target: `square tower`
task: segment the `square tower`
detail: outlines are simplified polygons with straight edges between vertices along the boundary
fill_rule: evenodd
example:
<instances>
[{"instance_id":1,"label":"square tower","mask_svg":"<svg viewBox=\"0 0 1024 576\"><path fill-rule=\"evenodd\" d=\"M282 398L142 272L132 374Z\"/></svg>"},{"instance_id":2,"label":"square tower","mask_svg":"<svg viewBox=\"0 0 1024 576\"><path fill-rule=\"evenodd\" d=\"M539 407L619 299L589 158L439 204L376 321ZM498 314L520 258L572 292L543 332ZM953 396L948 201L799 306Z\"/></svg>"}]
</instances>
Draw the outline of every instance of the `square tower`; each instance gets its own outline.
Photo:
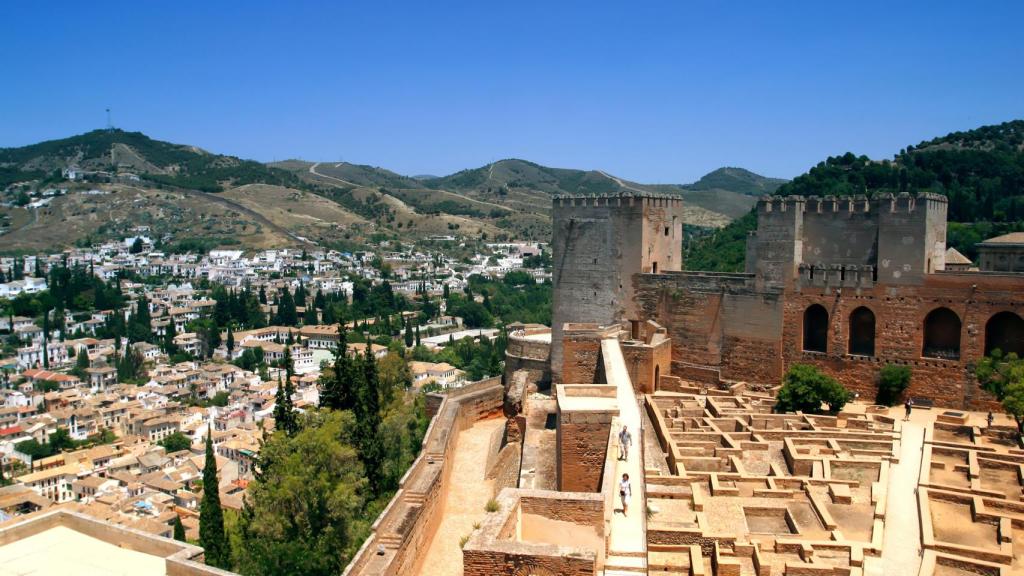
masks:
<instances>
[{"instance_id":1,"label":"square tower","mask_svg":"<svg viewBox=\"0 0 1024 576\"><path fill-rule=\"evenodd\" d=\"M682 270L682 198L656 195L615 195L606 196L556 197L553 201L553 296L551 361L553 383L561 383L562 361L562 332L565 323L592 323L603 325L619 323L636 315L633 297L633 275L639 273L656 273Z\"/></svg>"}]
</instances>

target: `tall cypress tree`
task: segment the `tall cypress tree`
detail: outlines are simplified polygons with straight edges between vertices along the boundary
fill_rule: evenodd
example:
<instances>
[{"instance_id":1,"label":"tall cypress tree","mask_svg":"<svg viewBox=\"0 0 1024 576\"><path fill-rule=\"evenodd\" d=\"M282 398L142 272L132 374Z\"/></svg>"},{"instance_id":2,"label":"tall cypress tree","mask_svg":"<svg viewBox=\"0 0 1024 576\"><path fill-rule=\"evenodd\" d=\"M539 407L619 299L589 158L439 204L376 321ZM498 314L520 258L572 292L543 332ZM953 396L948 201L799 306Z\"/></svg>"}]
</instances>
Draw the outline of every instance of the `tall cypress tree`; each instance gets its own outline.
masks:
<instances>
[{"instance_id":1,"label":"tall cypress tree","mask_svg":"<svg viewBox=\"0 0 1024 576\"><path fill-rule=\"evenodd\" d=\"M379 432L381 420L380 409L380 395L376 363L369 344L360 362L357 378L356 404L354 410L356 421L356 438L360 459L363 463L373 494L378 494L382 485L383 457L384 454Z\"/></svg>"},{"instance_id":2,"label":"tall cypress tree","mask_svg":"<svg viewBox=\"0 0 1024 576\"><path fill-rule=\"evenodd\" d=\"M205 463L203 473L203 497L200 507L200 545L204 548L206 564L214 567L226 569L230 568L230 545L224 530L223 515L219 495L219 484L212 440L212 431L209 425L206 441Z\"/></svg>"},{"instance_id":3,"label":"tall cypress tree","mask_svg":"<svg viewBox=\"0 0 1024 576\"><path fill-rule=\"evenodd\" d=\"M321 381L320 407L338 410L353 409L355 402L352 383L353 371L352 358L348 357L347 344L347 334L344 322L340 322L338 329L338 342L335 352L335 356L332 373L323 375Z\"/></svg>"},{"instance_id":4,"label":"tall cypress tree","mask_svg":"<svg viewBox=\"0 0 1024 576\"><path fill-rule=\"evenodd\" d=\"M407 319L405 325L405 330L404 339L406 347L412 347L415 341L412 328L411 321Z\"/></svg>"},{"instance_id":5,"label":"tall cypress tree","mask_svg":"<svg viewBox=\"0 0 1024 576\"><path fill-rule=\"evenodd\" d=\"M273 413L277 430L281 430L290 435L294 434L297 430L298 426L294 411L291 397L293 390L289 377L285 383L281 381L280 373L278 373L278 382L277 391L275 397L275 405Z\"/></svg>"},{"instance_id":6,"label":"tall cypress tree","mask_svg":"<svg viewBox=\"0 0 1024 576\"><path fill-rule=\"evenodd\" d=\"M176 334L176 327L174 319L168 315L168 320L169 322L165 329L163 340L163 348L165 353L169 356L171 356L177 353L177 347L174 341Z\"/></svg>"},{"instance_id":7,"label":"tall cypress tree","mask_svg":"<svg viewBox=\"0 0 1024 576\"><path fill-rule=\"evenodd\" d=\"M174 540L182 542L186 542L186 534L185 529L181 521L180 516L175 515L173 523L173 536Z\"/></svg>"},{"instance_id":8,"label":"tall cypress tree","mask_svg":"<svg viewBox=\"0 0 1024 576\"><path fill-rule=\"evenodd\" d=\"M233 351L235 347L235 343L233 333L232 326L229 324L227 328L226 345L229 355L229 357L233 355Z\"/></svg>"}]
</instances>

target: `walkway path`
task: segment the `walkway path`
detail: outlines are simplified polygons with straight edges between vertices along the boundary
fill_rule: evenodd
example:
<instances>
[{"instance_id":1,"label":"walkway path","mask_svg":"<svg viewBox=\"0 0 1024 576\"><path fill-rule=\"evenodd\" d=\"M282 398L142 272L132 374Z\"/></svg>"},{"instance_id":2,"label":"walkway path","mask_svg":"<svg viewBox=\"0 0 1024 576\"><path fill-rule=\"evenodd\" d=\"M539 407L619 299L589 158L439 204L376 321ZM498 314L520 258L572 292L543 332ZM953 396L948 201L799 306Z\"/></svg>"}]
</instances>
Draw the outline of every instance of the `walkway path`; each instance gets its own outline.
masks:
<instances>
[{"instance_id":1,"label":"walkway path","mask_svg":"<svg viewBox=\"0 0 1024 576\"><path fill-rule=\"evenodd\" d=\"M921 540L917 498L916 493L922 456L924 431L927 424L915 420L927 419L928 414L915 415L914 420L902 423L900 463L890 468L882 553L881 558L866 558L865 563L865 576L897 574L917 575L920 569L921 555Z\"/></svg>"},{"instance_id":2,"label":"walkway path","mask_svg":"<svg viewBox=\"0 0 1024 576\"><path fill-rule=\"evenodd\" d=\"M645 567L646 546L644 497L645 487L640 445L642 441L640 433L642 420L641 413L621 352L619 340L613 338L602 340L602 354L605 360L606 377L609 384L616 385L620 425L626 425L634 438L628 461L616 460L615 485L615 512L612 519L607 558L607 565L625 568L636 568ZM629 474L632 491L631 504L628 516L621 513L621 501L618 496L618 483L624 472ZM609 448L617 452L618 446L614 445Z\"/></svg>"},{"instance_id":3,"label":"walkway path","mask_svg":"<svg viewBox=\"0 0 1024 576\"><path fill-rule=\"evenodd\" d=\"M471 534L474 523L480 522L486 514L485 505L492 496L493 480L485 480L487 454L492 432L505 425L505 418L498 417L479 421L459 434L453 458L450 480L447 484L445 503L440 513L441 521L426 552L419 573L425 576L460 576L463 571L460 538Z\"/></svg>"}]
</instances>

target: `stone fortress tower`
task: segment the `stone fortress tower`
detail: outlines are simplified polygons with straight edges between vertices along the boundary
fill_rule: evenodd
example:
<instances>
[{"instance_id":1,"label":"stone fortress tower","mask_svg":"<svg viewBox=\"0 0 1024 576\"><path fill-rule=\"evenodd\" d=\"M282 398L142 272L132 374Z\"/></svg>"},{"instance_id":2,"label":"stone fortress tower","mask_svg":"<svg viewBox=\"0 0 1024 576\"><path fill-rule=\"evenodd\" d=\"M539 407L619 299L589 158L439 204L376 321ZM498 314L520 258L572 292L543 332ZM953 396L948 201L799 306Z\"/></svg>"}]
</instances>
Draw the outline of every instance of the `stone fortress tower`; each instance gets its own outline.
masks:
<instances>
[{"instance_id":1,"label":"stone fortress tower","mask_svg":"<svg viewBox=\"0 0 1024 576\"><path fill-rule=\"evenodd\" d=\"M668 271L680 271L682 266L683 206L681 198L651 194L636 195L576 196L556 197L553 201L553 294L551 362L553 383L560 383L562 367L562 334L565 322L607 325L635 317L633 277L637 274L655 274Z\"/></svg>"},{"instance_id":2,"label":"stone fortress tower","mask_svg":"<svg viewBox=\"0 0 1024 576\"><path fill-rule=\"evenodd\" d=\"M875 283L909 285L921 283L924 275L944 269L947 207L947 198L938 194L902 195L887 194L868 199L863 196L838 198L831 196L806 198L793 196L762 198L757 205L758 229L751 233L747 241L746 272L757 275L759 286L766 288L785 288L797 279L803 284L861 286Z\"/></svg>"}]
</instances>

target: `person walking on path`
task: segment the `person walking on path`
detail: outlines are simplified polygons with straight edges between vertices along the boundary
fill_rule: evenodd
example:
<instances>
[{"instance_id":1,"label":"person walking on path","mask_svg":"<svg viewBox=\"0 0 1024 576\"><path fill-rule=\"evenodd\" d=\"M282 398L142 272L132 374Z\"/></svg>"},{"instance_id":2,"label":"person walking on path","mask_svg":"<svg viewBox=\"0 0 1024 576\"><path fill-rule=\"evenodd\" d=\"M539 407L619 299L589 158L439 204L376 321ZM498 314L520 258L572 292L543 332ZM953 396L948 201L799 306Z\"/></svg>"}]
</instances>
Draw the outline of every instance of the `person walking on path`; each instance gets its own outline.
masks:
<instances>
[{"instance_id":1,"label":"person walking on path","mask_svg":"<svg viewBox=\"0 0 1024 576\"><path fill-rule=\"evenodd\" d=\"M905 410L905 416L904 421L909 421L912 412L913 404L912 399L908 397L904 404Z\"/></svg>"},{"instance_id":2,"label":"person walking on path","mask_svg":"<svg viewBox=\"0 0 1024 576\"><path fill-rule=\"evenodd\" d=\"M994 422L994 417L993 412L989 411L986 418L987 424L988 427L992 427Z\"/></svg>"},{"instance_id":3,"label":"person walking on path","mask_svg":"<svg viewBox=\"0 0 1024 576\"><path fill-rule=\"evenodd\" d=\"M631 446L632 438L630 433L625 425L624 425L618 436L619 444L619 460L628 460L629 447Z\"/></svg>"},{"instance_id":4,"label":"person walking on path","mask_svg":"<svg viewBox=\"0 0 1024 576\"><path fill-rule=\"evenodd\" d=\"M631 497L631 486L628 473L624 473L619 484L619 492L622 503L624 516L628 516L628 509Z\"/></svg>"}]
</instances>

